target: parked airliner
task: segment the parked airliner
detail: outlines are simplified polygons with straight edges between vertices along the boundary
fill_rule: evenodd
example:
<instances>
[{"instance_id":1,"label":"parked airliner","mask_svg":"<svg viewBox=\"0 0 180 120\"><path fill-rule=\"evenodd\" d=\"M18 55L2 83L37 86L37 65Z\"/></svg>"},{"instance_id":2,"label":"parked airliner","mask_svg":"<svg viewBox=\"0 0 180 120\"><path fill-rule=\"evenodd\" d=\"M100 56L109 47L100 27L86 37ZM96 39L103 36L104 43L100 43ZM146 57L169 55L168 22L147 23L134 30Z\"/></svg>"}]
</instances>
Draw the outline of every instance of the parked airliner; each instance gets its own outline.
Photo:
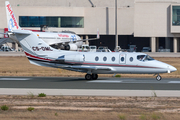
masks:
<instances>
[{"instance_id":1,"label":"parked airliner","mask_svg":"<svg viewBox=\"0 0 180 120\"><path fill-rule=\"evenodd\" d=\"M83 42L83 41L90 40L94 40L99 39L99 31L97 31L97 38L85 39L81 39L77 34L71 33L66 33L69 31L65 32L56 33L50 32L36 32L32 31L41 39L44 40L47 44L52 45L56 45L60 46L59 48L66 50L72 50L74 51L78 49L78 47L82 46ZM15 42L19 42L18 41L15 35L11 33L13 28L17 29L21 29L19 25L18 24L18 23L15 18L15 16L13 12L9 2L7 0L5 3L6 11L6 13L10 13L5 15L7 15L8 31L10 31L6 34L8 34L10 39L14 40ZM4 38L5 41L8 38Z\"/></svg>"},{"instance_id":2,"label":"parked airliner","mask_svg":"<svg viewBox=\"0 0 180 120\"><path fill-rule=\"evenodd\" d=\"M54 49L45 42L34 32L27 30L23 30L19 29L19 26L16 21L15 18L14 14L10 11L7 10L7 13L10 19L14 20L12 22L16 27L12 29L12 33L16 36L24 51L31 64L42 66L57 68L60 68L68 70L86 73L85 78L87 80L94 80L98 78L98 74L111 74L120 73L143 74L157 74L156 80L161 80L162 77L158 74L161 73L169 73L173 72L177 70L176 68L168 64L155 60L148 55L143 53L139 53L133 52L132 53L126 52L101 52L103 53L95 52L85 52L67 51ZM7 1L6 3L6 7L8 6ZM12 10L9 5L9 8L7 8Z\"/></svg>"}]
</instances>

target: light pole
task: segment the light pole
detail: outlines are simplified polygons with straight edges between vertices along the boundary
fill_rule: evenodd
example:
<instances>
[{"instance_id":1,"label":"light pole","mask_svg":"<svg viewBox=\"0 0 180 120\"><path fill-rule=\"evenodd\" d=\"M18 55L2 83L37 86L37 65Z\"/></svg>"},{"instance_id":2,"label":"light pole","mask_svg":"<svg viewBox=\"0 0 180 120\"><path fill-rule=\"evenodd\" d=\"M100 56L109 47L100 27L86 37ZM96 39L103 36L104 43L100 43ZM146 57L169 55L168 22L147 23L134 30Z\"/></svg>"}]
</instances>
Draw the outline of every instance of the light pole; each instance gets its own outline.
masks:
<instances>
[{"instance_id":1,"label":"light pole","mask_svg":"<svg viewBox=\"0 0 180 120\"><path fill-rule=\"evenodd\" d=\"M116 49L118 45L118 41L117 28L117 0L115 0L115 49Z\"/></svg>"}]
</instances>

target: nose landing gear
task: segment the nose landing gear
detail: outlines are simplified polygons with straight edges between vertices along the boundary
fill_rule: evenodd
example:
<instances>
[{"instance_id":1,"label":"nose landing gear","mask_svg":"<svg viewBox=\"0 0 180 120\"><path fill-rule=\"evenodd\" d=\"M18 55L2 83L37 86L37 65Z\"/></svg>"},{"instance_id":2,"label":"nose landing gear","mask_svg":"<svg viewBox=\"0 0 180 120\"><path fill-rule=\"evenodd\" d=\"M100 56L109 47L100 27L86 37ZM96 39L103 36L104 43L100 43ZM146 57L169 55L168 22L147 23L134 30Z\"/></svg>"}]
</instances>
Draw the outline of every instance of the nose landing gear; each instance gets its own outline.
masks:
<instances>
[{"instance_id":1,"label":"nose landing gear","mask_svg":"<svg viewBox=\"0 0 180 120\"><path fill-rule=\"evenodd\" d=\"M156 77L156 80L159 81L163 78L158 74Z\"/></svg>"},{"instance_id":2,"label":"nose landing gear","mask_svg":"<svg viewBox=\"0 0 180 120\"><path fill-rule=\"evenodd\" d=\"M98 76L97 74L91 74L93 75L89 74L86 74L85 77L86 80L95 80L99 77Z\"/></svg>"}]
</instances>

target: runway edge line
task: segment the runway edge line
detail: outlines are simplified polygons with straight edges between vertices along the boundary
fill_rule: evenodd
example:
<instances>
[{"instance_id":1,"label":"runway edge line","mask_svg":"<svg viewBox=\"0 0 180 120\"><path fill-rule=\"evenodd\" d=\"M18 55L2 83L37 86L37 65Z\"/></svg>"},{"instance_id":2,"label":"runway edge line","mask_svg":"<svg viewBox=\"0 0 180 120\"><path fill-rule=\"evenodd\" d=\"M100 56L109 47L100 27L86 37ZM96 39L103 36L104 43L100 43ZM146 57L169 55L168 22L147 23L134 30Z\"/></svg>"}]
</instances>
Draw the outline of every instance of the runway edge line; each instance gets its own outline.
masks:
<instances>
[{"instance_id":1,"label":"runway edge line","mask_svg":"<svg viewBox=\"0 0 180 120\"><path fill-rule=\"evenodd\" d=\"M155 93L157 97L180 97L180 91L172 90L106 90L88 89L33 89L9 88L0 88L0 95L28 95L28 93L32 92L34 95L38 95L40 93L45 93L47 95L53 95L76 96L123 96L132 96L147 97L151 97L155 95Z\"/></svg>"}]
</instances>

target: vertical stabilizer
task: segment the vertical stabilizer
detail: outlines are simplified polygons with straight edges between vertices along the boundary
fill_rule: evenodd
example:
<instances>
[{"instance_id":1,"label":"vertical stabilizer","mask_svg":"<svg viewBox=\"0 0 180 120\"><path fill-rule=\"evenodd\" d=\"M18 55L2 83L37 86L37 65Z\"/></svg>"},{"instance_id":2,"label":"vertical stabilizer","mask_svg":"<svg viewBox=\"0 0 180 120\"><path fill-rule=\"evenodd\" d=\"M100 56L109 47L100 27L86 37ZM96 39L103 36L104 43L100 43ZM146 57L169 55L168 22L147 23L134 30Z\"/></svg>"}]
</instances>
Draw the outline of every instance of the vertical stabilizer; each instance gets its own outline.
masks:
<instances>
[{"instance_id":1,"label":"vertical stabilizer","mask_svg":"<svg viewBox=\"0 0 180 120\"><path fill-rule=\"evenodd\" d=\"M20 30L22 28L20 28L18 23L16 19L10 4L9 1L5 1L6 15L7 17L8 31L16 30Z\"/></svg>"},{"instance_id":2,"label":"vertical stabilizer","mask_svg":"<svg viewBox=\"0 0 180 120\"><path fill-rule=\"evenodd\" d=\"M13 30L13 32L11 33L15 34L25 53L27 58L29 59L30 63L36 65L40 66L53 67L51 66L55 67L49 62L54 60L53 57L59 55L59 50L57 50L53 48L46 43L41 39L39 39L37 35L33 32L28 30Z\"/></svg>"},{"instance_id":3,"label":"vertical stabilizer","mask_svg":"<svg viewBox=\"0 0 180 120\"><path fill-rule=\"evenodd\" d=\"M32 55L46 55L51 54L58 51L58 50L53 48L46 43L41 39L39 39L37 35L33 32L28 30L14 30L13 32L16 36L23 49L25 53L28 53Z\"/></svg>"}]
</instances>

